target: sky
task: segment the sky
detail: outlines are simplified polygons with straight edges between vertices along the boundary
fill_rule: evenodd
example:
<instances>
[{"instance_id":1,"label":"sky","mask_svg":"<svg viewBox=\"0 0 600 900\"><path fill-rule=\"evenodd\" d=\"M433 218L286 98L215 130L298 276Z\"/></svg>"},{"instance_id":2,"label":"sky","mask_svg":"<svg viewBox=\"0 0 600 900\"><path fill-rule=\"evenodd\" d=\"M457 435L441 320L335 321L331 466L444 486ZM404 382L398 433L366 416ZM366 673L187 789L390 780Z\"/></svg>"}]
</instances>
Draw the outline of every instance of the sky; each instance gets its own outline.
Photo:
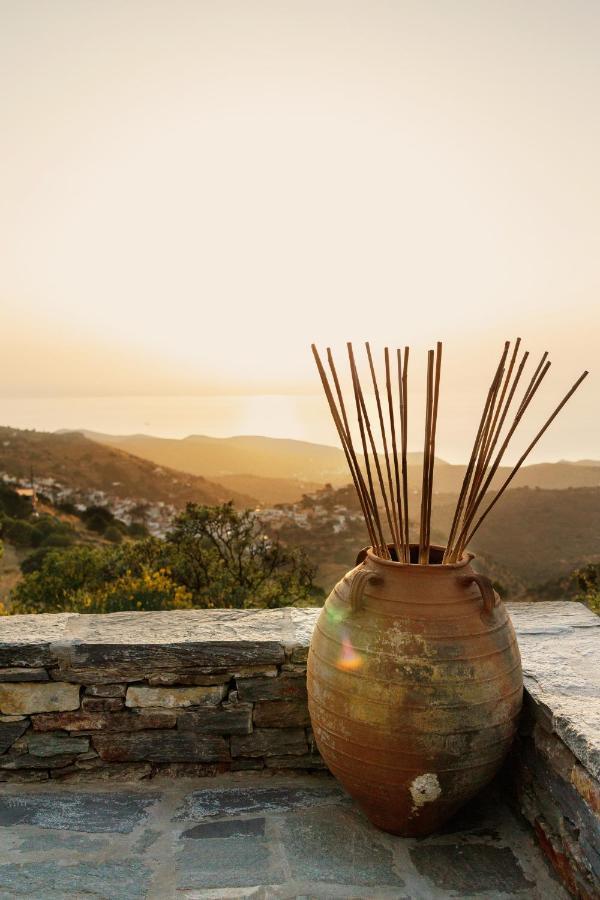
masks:
<instances>
[{"instance_id":1,"label":"sky","mask_svg":"<svg viewBox=\"0 0 600 900\"><path fill-rule=\"evenodd\" d=\"M274 434L273 412L251 399L265 394L314 399L321 393L310 352L311 340L343 354L346 340L413 348L416 374L425 370L424 350L444 340L444 430L455 454L465 452L492 368L505 339L520 336L535 356L548 348L554 361L540 412L548 413L585 366L592 374L548 437L546 458L600 456L600 424L594 368L600 329L600 103L600 5L595 2L516 2L264 0L0 0L0 400L7 399L5 418L21 398L24 417L32 397L59 402L66 415L97 397L248 397L250 430ZM415 379L415 404L423 397L420 375ZM307 440L319 431L306 425Z\"/></svg>"}]
</instances>

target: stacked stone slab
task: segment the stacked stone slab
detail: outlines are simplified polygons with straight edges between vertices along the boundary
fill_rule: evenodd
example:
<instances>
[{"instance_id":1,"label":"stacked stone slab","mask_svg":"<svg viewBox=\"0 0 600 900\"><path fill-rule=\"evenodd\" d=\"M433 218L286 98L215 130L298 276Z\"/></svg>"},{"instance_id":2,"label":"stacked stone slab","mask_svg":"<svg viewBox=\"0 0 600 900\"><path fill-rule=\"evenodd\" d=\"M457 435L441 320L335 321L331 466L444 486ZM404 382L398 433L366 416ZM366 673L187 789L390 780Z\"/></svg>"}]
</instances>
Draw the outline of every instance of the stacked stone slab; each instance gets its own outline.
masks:
<instances>
[{"instance_id":1,"label":"stacked stone slab","mask_svg":"<svg viewBox=\"0 0 600 900\"><path fill-rule=\"evenodd\" d=\"M310 636L318 610L289 609L269 611L181 611L100 616L18 616L3 618L0 629L0 781L56 780L86 780L100 777L143 778L162 773L173 775L208 775L231 770L309 770L325 768L312 740L306 694L306 661Z\"/></svg>"}]
</instances>

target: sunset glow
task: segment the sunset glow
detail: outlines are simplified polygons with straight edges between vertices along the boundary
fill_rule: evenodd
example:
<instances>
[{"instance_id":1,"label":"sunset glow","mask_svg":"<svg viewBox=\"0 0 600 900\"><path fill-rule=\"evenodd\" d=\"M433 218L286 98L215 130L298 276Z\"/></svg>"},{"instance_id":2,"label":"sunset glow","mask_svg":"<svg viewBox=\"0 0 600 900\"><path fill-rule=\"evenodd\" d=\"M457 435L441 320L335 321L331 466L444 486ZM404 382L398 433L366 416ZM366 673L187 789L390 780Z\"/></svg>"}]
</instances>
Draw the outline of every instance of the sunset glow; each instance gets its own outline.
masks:
<instances>
[{"instance_id":1,"label":"sunset glow","mask_svg":"<svg viewBox=\"0 0 600 900\"><path fill-rule=\"evenodd\" d=\"M245 409L227 418L227 433L285 434L330 442L330 431L315 422L311 404L264 403L265 395L320 397L308 347L312 340L342 349L347 339L370 339L376 347L409 343L420 353L439 338L447 345L445 384L455 403L441 427L450 458L462 457L489 364L504 339L521 334L533 353L554 350L555 391L574 379L584 362L593 363L599 318L600 116L596 100L600 79L600 10L592 4L465 4L294 2L105 2L97 4L19 0L0 11L0 56L4 81L12 86L0 99L3 133L0 288L1 394L9 397L247 396ZM543 448L548 459L592 455L600 424L586 419L594 372L586 386ZM215 418L198 425L191 414L182 431L220 433ZM98 429L95 400L79 425Z\"/></svg>"}]
</instances>

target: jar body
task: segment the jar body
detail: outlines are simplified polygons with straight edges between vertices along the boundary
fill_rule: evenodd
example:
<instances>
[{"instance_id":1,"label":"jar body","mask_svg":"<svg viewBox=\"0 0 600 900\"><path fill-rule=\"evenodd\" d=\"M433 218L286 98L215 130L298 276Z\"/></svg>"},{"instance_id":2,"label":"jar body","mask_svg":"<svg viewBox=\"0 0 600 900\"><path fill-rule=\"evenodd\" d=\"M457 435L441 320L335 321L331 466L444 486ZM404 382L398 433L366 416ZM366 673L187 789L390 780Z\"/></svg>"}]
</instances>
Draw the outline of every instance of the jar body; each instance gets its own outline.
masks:
<instances>
[{"instance_id":1,"label":"jar body","mask_svg":"<svg viewBox=\"0 0 600 900\"><path fill-rule=\"evenodd\" d=\"M327 600L316 625L309 652L307 677L310 715L317 745L329 768L376 826L393 833L408 836L430 834L493 778L508 751L515 732L522 701L522 677L520 656L513 627L505 607L491 589L482 597L483 580L470 567L470 558L454 566L409 566L382 560L371 554L337 584Z\"/></svg>"}]
</instances>

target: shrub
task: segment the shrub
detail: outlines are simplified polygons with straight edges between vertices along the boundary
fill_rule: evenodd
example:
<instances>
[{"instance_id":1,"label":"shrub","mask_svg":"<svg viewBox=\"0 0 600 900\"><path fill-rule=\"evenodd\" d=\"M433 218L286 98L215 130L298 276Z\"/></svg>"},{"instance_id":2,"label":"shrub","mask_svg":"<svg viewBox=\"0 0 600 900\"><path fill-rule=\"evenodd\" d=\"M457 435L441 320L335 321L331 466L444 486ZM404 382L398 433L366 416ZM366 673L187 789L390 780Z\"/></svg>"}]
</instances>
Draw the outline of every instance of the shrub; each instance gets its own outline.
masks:
<instances>
[{"instance_id":1,"label":"shrub","mask_svg":"<svg viewBox=\"0 0 600 900\"><path fill-rule=\"evenodd\" d=\"M138 539L143 539L149 535L146 525L140 522L132 522L128 527L127 531L129 535L133 538Z\"/></svg>"},{"instance_id":2,"label":"shrub","mask_svg":"<svg viewBox=\"0 0 600 900\"><path fill-rule=\"evenodd\" d=\"M105 539L115 544L120 544L123 539L123 532L115 525L109 525L104 532Z\"/></svg>"},{"instance_id":3,"label":"shrub","mask_svg":"<svg viewBox=\"0 0 600 900\"><path fill-rule=\"evenodd\" d=\"M87 528L98 533L103 534L109 526L118 524L114 514L106 507L97 505L93 505L86 508L80 515L82 521Z\"/></svg>"},{"instance_id":4,"label":"shrub","mask_svg":"<svg viewBox=\"0 0 600 900\"><path fill-rule=\"evenodd\" d=\"M67 522L65 523L54 517L49 515L43 515L31 522L34 532L31 539L31 546L52 546L63 547L68 546L73 543L76 537L76 533Z\"/></svg>"},{"instance_id":5,"label":"shrub","mask_svg":"<svg viewBox=\"0 0 600 900\"><path fill-rule=\"evenodd\" d=\"M93 514L93 515L82 518L86 527L90 530L103 535L108 526L107 521L104 516L97 514Z\"/></svg>"},{"instance_id":6,"label":"shrub","mask_svg":"<svg viewBox=\"0 0 600 900\"><path fill-rule=\"evenodd\" d=\"M38 571L51 548L49 547L43 547L35 550L29 554L21 561L20 566L21 572L24 574L28 574L35 571Z\"/></svg>"},{"instance_id":7,"label":"shrub","mask_svg":"<svg viewBox=\"0 0 600 900\"><path fill-rule=\"evenodd\" d=\"M62 547L66 547L71 546L74 542L74 535L62 530L56 530L45 535L39 543L39 548Z\"/></svg>"},{"instance_id":8,"label":"shrub","mask_svg":"<svg viewBox=\"0 0 600 900\"><path fill-rule=\"evenodd\" d=\"M152 571L143 566L141 572L138 576L129 572L115 580L92 590L82 590L73 597L71 608L79 613L108 613L122 611L159 610L166 609L183 609L192 607L192 595L182 586L177 584L171 577L167 569Z\"/></svg>"},{"instance_id":9,"label":"shrub","mask_svg":"<svg viewBox=\"0 0 600 900\"><path fill-rule=\"evenodd\" d=\"M2 533L4 538L18 547L30 547L35 546L39 543L40 537L39 533L29 522L19 519L5 518L2 523Z\"/></svg>"},{"instance_id":10,"label":"shrub","mask_svg":"<svg viewBox=\"0 0 600 900\"><path fill-rule=\"evenodd\" d=\"M73 601L78 592L85 589L100 587L106 580L106 573L103 569L103 560L94 548L76 546L63 550L53 549L46 552L37 569L26 575L16 586L11 595L11 607L14 612L31 613L68 611L73 609Z\"/></svg>"},{"instance_id":11,"label":"shrub","mask_svg":"<svg viewBox=\"0 0 600 900\"><path fill-rule=\"evenodd\" d=\"M588 564L588 565L574 572L572 578L577 588L577 592L574 599L585 604L596 613L600 614L600 564Z\"/></svg>"}]
</instances>

